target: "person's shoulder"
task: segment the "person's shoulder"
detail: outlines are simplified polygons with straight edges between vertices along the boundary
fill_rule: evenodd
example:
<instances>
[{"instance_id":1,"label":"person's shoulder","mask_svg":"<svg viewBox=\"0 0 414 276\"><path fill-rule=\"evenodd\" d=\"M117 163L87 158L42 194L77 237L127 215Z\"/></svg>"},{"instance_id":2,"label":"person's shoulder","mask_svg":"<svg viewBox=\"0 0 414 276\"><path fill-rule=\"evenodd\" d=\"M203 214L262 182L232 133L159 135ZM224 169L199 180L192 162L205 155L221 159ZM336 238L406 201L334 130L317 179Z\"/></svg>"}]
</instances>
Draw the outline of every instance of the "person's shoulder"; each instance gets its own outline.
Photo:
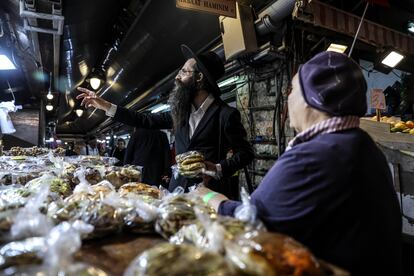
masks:
<instances>
[{"instance_id":1,"label":"person's shoulder","mask_svg":"<svg viewBox=\"0 0 414 276\"><path fill-rule=\"evenodd\" d=\"M220 114L223 116L227 117L231 116L235 114L239 114L239 112L237 108L231 106L222 100L220 99L216 99L214 102L214 104L218 105L218 106L220 110Z\"/></svg>"}]
</instances>

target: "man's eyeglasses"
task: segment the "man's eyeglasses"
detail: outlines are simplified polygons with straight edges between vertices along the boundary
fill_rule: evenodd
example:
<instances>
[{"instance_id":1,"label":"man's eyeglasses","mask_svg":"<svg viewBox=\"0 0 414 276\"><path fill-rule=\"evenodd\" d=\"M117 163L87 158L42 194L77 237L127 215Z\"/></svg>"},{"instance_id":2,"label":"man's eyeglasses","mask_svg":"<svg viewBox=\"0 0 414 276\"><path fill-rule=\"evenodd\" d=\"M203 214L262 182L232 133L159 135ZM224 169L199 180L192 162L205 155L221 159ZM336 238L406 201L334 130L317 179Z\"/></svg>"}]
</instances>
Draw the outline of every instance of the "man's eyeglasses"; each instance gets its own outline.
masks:
<instances>
[{"instance_id":1,"label":"man's eyeglasses","mask_svg":"<svg viewBox=\"0 0 414 276\"><path fill-rule=\"evenodd\" d=\"M179 75L189 75L189 73L198 72L197 70L190 70L180 69L178 72Z\"/></svg>"}]
</instances>

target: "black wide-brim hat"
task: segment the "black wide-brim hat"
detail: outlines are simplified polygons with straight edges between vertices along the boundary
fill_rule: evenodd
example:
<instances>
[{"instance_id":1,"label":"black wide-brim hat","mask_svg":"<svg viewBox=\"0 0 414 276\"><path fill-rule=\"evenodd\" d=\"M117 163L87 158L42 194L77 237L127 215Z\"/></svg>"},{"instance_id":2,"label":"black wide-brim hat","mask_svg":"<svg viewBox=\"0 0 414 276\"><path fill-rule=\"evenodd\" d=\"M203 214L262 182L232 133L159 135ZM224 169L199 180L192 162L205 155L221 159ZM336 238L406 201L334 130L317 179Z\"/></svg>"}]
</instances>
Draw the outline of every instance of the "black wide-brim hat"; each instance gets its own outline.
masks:
<instances>
[{"instance_id":1,"label":"black wide-brim hat","mask_svg":"<svg viewBox=\"0 0 414 276\"><path fill-rule=\"evenodd\" d=\"M216 96L220 96L221 92L220 88L218 86L217 82L224 74L224 65L222 61L218 55L214 52L209 52L197 55L187 46L183 44L181 48L183 55L187 60L193 58L194 58L197 64L199 70L203 75L206 79L210 86L213 91L210 91Z\"/></svg>"}]
</instances>

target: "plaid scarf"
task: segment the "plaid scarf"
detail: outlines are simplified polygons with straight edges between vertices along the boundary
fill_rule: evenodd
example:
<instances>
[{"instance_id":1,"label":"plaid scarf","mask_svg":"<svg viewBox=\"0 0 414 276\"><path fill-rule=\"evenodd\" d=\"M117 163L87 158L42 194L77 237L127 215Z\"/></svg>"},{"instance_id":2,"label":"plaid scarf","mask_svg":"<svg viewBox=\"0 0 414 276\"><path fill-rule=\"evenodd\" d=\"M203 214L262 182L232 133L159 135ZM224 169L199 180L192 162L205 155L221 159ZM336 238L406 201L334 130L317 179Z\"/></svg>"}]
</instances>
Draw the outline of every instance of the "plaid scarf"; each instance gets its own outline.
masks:
<instances>
[{"instance_id":1,"label":"plaid scarf","mask_svg":"<svg viewBox=\"0 0 414 276\"><path fill-rule=\"evenodd\" d=\"M350 129L359 127L360 122L360 118L357 116L345 116L341 117L333 117L316 124L305 130L296 135L288 144L286 151L290 150L290 149L296 145L310 140L314 137L320 134L332 133L335 132Z\"/></svg>"}]
</instances>

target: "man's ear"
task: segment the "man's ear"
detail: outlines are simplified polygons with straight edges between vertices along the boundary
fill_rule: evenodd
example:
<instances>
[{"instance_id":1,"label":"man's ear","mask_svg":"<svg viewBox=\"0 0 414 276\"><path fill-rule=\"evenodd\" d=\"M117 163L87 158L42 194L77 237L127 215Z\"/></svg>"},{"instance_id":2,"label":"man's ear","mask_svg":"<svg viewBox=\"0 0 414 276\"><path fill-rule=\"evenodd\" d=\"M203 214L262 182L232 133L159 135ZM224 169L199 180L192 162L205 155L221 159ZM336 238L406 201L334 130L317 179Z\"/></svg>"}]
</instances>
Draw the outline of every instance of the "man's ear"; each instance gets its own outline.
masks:
<instances>
[{"instance_id":1,"label":"man's ear","mask_svg":"<svg viewBox=\"0 0 414 276\"><path fill-rule=\"evenodd\" d=\"M196 74L196 78L195 78L197 82L201 82L204 78L204 77L203 73L200 72Z\"/></svg>"}]
</instances>

